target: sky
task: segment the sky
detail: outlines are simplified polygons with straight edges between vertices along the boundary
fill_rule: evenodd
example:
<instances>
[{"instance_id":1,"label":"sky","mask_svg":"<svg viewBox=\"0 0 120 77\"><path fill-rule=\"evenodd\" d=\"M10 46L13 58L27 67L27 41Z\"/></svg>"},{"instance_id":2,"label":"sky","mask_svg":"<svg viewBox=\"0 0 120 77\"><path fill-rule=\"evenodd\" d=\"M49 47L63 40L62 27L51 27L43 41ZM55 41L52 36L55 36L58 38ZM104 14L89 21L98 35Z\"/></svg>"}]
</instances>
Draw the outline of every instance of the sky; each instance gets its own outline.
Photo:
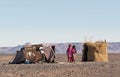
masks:
<instances>
[{"instance_id":1,"label":"sky","mask_svg":"<svg viewBox=\"0 0 120 77\"><path fill-rule=\"evenodd\" d=\"M106 40L109 42L120 42L120 15L120 0L0 0L0 47L5 46L11 46L22 45L26 43L27 42L34 44L41 43L56 43L75 42L83 42L87 40L97 41L98 40Z\"/></svg>"}]
</instances>

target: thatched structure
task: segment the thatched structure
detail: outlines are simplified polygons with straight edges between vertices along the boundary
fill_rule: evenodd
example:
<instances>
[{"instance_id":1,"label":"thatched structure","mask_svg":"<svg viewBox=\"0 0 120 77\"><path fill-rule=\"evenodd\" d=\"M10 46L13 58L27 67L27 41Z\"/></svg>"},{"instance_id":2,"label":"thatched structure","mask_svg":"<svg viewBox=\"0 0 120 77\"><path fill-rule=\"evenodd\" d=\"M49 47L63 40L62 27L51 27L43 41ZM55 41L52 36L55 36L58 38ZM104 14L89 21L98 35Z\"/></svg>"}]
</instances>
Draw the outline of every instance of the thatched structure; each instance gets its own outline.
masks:
<instances>
[{"instance_id":1,"label":"thatched structure","mask_svg":"<svg viewBox=\"0 0 120 77\"><path fill-rule=\"evenodd\" d=\"M89 61L102 62L108 62L108 58L107 45L106 41L99 41L95 42L88 42L84 43L83 48L82 54L83 52L82 57L82 61L84 62Z\"/></svg>"}]
</instances>

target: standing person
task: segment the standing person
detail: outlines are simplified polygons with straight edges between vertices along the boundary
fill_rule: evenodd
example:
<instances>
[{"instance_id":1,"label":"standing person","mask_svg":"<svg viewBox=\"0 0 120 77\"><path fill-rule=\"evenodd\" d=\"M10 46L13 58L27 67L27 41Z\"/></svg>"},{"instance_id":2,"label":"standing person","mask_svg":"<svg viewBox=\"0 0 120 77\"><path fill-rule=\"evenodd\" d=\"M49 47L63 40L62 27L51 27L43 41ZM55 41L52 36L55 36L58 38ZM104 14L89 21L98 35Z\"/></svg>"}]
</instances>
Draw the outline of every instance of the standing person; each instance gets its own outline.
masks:
<instances>
[{"instance_id":1,"label":"standing person","mask_svg":"<svg viewBox=\"0 0 120 77\"><path fill-rule=\"evenodd\" d=\"M71 64L72 60L73 53L72 49L72 45L70 43L66 52L68 58L68 62L70 62Z\"/></svg>"},{"instance_id":2,"label":"standing person","mask_svg":"<svg viewBox=\"0 0 120 77\"><path fill-rule=\"evenodd\" d=\"M72 62L75 62L76 55L77 51L76 52L76 47L77 46L73 45L72 50L73 53L72 58Z\"/></svg>"}]
</instances>

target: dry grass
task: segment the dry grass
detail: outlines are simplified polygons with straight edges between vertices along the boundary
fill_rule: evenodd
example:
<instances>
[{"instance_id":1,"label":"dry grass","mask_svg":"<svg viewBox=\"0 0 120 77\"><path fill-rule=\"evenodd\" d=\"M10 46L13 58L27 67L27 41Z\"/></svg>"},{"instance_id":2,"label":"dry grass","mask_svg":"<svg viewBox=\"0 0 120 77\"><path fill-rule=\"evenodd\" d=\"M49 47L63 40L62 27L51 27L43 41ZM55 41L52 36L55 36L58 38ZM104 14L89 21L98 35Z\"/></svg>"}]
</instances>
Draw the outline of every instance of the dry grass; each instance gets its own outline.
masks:
<instances>
[{"instance_id":1,"label":"dry grass","mask_svg":"<svg viewBox=\"0 0 120 77\"><path fill-rule=\"evenodd\" d=\"M57 55L57 61L60 62L64 62L60 64L57 63L49 64L44 63L46 64L39 64L23 65L25 64L17 65L12 65L4 64L2 63L6 63L10 61L10 59L14 56L10 55L0 55L0 77L119 77L120 75L119 70L120 72L120 57L119 59L120 54L109 54L109 61L108 63L100 62L102 63L96 62L80 62L82 57L82 55L77 55L77 58L76 63L66 63L67 59L66 55L64 55L60 54L62 55Z\"/></svg>"}]
</instances>

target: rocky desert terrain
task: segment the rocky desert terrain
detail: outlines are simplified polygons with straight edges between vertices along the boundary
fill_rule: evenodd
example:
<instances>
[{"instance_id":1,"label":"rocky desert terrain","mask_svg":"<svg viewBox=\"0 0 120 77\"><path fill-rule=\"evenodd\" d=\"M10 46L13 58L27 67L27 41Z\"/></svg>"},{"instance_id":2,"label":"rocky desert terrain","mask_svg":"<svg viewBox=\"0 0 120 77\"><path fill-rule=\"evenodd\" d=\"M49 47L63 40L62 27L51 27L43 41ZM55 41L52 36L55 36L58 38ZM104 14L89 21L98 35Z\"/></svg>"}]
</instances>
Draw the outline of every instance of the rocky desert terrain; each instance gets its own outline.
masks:
<instances>
[{"instance_id":1,"label":"rocky desert terrain","mask_svg":"<svg viewBox=\"0 0 120 77\"><path fill-rule=\"evenodd\" d=\"M0 55L0 77L120 77L120 54L109 54L109 62L107 63L101 62L103 63L93 62L80 62L81 60L81 55L77 55L76 58L76 62L74 63L67 63L67 59L66 55L61 54L57 54L57 59L56 59L58 63L46 64L48 63L38 64L20 64L14 65L16 64L12 65L8 64L8 62L12 60L14 57L14 55Z\"/></svg>"}]
</instances>

